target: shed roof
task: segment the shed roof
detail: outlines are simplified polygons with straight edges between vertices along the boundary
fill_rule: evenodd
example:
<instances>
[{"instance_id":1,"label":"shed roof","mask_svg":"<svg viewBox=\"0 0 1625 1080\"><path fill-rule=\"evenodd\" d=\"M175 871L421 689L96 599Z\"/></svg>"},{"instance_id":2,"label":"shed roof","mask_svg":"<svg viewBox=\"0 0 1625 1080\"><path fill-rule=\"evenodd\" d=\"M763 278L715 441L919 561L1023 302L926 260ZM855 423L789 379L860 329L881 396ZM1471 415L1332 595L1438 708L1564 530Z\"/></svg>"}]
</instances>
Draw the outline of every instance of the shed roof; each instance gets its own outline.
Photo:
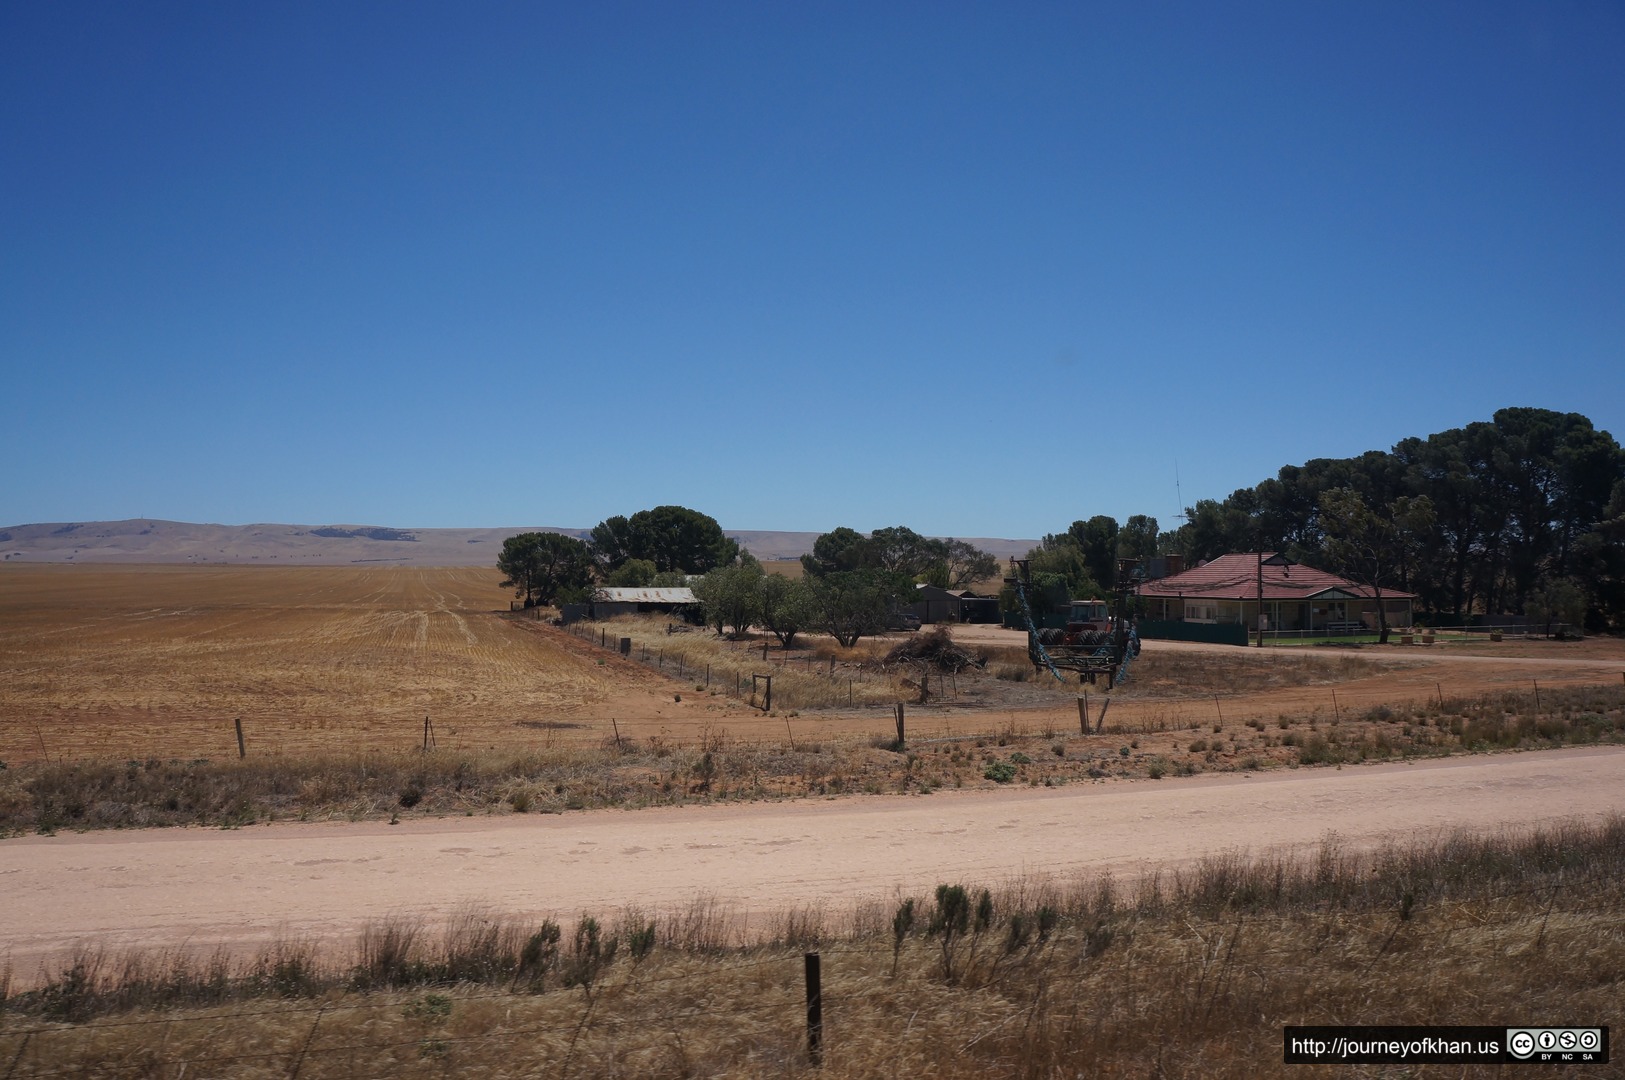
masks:
<instances>
[{"instance_id":1,"label":"shed roof","mask_svg":"<svg viewBox=\"0 0 1625 1080\"><path fill-rule=\"evenodd\" d=\"M594 599L600 602L622 603L679 604L695 603L697 600L691 588L683 587L654 588L648 587L602 587L597 590Z\"/></svg>"},{"instance_id":2,"label":"shed roof","mask_svg":"<svg viewBox=\"0 0 1625 1080\"><path fill-rule=\"evenodd\" d=\"M1260 552L1226 554L1181 573L1141 584L1137 591L1140 596L1161 598L1202 597L1231 600L1256 601L1259 595L1258 580ZM1329 599L1347 598L1374 599L1376 594L1370 587L1303 564L1286 566L1265 564L1263 568L1263 596L1266 601L1302 601L1324 596ZM1384 599L1414 599L1415 594L1401 590L1384 588L1381 593ZM1264 552L1261 557L1268 559L1276 553ZM1341 596L1326 595L1334 592L1345 594Z\"/></svg>"}]
</instances>

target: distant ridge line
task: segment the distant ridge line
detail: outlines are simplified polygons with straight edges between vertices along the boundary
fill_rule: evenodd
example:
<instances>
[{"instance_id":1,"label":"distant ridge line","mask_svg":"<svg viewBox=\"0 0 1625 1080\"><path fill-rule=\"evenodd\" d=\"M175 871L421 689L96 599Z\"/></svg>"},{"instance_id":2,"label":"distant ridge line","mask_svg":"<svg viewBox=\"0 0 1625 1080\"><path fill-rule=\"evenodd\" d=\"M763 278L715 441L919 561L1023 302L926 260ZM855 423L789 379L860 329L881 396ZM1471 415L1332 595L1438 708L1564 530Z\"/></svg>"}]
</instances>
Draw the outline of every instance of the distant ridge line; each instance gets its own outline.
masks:
<instances>
[{"instance_id":1,"label":"distant ridge line","mask_svg":"<svg viewBox=\"0 0 1625 1080\"><path fill-rule=\"evenodd\" d=\"M523 526L488 528L414 528L348 523L301 525L270 523L226 525L144 518L115 521L33 523L0 527L0 563L17 563L335 565L370 563L423 566L494 566L498 549L507 538L526 531L556 532L586 540L590 529L552 526ZM820 532L725 530L762 561L793 560L810 551ZM1037 544L1036 540L961 537L1001 559L1022 555Z\"/></svg>"}]
</instances>

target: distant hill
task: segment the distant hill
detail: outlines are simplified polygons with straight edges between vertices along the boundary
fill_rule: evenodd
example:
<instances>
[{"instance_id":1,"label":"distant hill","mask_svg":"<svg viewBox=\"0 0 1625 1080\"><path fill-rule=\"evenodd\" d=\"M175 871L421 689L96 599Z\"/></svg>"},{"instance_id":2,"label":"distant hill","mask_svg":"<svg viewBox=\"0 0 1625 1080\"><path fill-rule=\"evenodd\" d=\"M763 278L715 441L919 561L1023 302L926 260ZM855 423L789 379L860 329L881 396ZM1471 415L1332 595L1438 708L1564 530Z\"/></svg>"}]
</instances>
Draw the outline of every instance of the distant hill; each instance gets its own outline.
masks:
<instances>
[{"instance_id":1,"label":"distant hill","mask_svg":"<svg viewBox=\"0 0 1625 1080\"><path fill-rule=\"evenodd\" d=\"M0 528L0 559L6 562L47 563L205 563L311 565L383 564L429 566L492 566L504 540L524 531L550 531L586 539L589 530L544 526L524 526L478 529L415 529L346 524L308 525L258 524L235 526L140 519L108 522L40 523ZM725 531L763 561L795 559L808 552L819 534L809 532ZM1002 559L1023 554L1037 541L1018 539L964 538Z\"/></svg>"}]
</instances>

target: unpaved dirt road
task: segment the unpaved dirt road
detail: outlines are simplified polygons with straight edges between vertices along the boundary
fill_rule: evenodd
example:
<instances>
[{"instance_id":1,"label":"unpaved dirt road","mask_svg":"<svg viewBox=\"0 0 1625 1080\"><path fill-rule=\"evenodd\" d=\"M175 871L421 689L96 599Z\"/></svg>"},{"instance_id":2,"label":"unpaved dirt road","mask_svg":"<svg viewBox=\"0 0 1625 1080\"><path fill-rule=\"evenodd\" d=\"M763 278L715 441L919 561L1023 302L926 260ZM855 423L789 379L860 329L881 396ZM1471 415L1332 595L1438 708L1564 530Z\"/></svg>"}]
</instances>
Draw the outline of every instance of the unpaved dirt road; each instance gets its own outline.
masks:
<instances>
[{"instance_id":1,"label":"unpaved dirt road","mask_svg":"<svg viewBox=\"0 0 1625 1080\"><path fill-rule=\"evenodd\" d=\"M493 818L357 824L278 824L231 831L187 829L23 837L0 841L0 970L10 961L17 983L30 983L42 962L58 963L75 944L251 948L280 936L348 944L362 923L395 913L438 919L471 904L506 914L568 919L585 912L611 917L629 904L659 914L710 896L735 911L746 932L788 907L821 903L834 916L864 899L927 892L939 882L996 884L1020 876L1066 877L1109 871L1122 878L1227 850L1268 851L1315 844L1332 832L1354 846L1460 828L1482 830L1625 813L1625 747L1607 747L1453 758L1426 762L1022 790Z\"/></svg>"}]
</instances>

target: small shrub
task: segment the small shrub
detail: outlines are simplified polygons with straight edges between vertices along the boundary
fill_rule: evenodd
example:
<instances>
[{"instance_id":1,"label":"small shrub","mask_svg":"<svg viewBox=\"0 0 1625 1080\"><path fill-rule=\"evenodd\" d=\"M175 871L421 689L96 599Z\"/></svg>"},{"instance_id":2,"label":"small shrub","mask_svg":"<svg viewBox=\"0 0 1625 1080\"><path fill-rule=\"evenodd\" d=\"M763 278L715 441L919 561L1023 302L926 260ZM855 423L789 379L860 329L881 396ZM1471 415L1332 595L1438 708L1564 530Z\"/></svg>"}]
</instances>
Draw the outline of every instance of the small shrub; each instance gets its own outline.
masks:
<instances>
[{"instance_id":1,"label":"small shrub","mask_svg":"<svg viewBox=\"0 0 1625 1080\"><path fill-rule=\"evenodd\" d=\"M1327 764L1341 761L1343 757L1341 752L1333 749L1327 739L1323 736L1316 734L1304 741L1298 750L1299 765Z\"/></svg>"},{"instance_id":2,"label":"small shrub","mask_svg":"<svg viewBox=\"0 0 1625 1080\"><path fill-rule=\"evenodd\" d=\"M451 1016L453 1005L452 999L444 994L428 993L423 998L407 1003L403 1008L403 1015L409 1018L433 1020L443 1020Z\"/></svg>"},{"instance_id":3,"label":"small shrub","mask_svg":"<svg viewBox=\"0 0 1625 1080\"><path fill-rule=\"evenodd\" d=\"M557 964L561 931L557 923L547 919L526 940L520 952L517 976L529 984L531 989L538 992L542 989L546 973Z\"/></svg>"},{"instance_id":4,"label":"small shrub","mask_svg":"<svg viewBox=\"0 0 1625 1080\"><path fill-rule=\"evenodd\" d=\"M654 921L649 921L635 926L628 933L627 937L629 950L634 962L640 962L648 956L653 949L656 942L656 927Z\"/></svg>"},{"instance_id":5,"label":"small shrub","mask_svg":"<svg viewBox=\"0 0 1625 1080\"><path fill-rule=\"evenodd\" d=\"M1011 762L994 759L986 765L983 775L985 779L998 783L1008 783L1015 779L1017 772L1017 766Z\"/></svg>"}]
</instances>

